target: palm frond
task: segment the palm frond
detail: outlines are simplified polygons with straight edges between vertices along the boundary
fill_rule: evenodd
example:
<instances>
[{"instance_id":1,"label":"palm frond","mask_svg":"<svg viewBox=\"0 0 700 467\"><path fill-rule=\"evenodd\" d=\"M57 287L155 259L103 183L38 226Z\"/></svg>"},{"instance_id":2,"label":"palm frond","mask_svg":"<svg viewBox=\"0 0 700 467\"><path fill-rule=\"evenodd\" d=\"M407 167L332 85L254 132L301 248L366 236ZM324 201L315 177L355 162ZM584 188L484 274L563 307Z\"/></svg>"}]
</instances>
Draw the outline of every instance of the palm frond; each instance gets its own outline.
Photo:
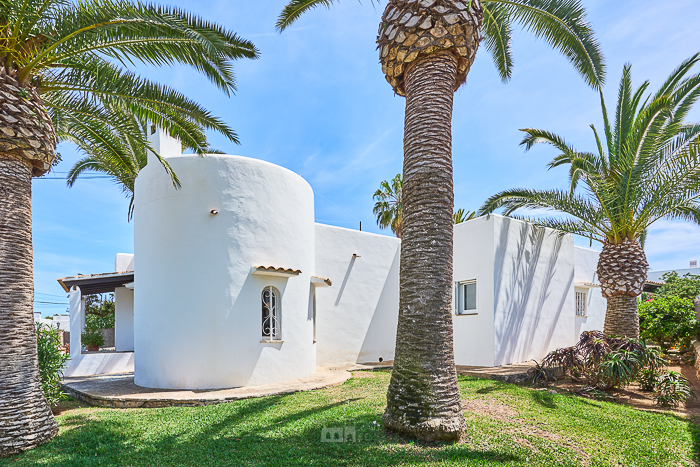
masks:
<instances>
[{"instance_id":1,"label":"palm frond","mask_svg":"<svg viewBox=\"0 0 700 467\"><path fill-rule=\"evenodd\" d=\"M284 8L280 14L276 24L276 28L279 33L283 31L297 20L298 20L301 15L312 9L322 6L329 8L333 4L335 0L291 0Z\"/></svg>"},{"instance_id":2,"label":"palm frond","mask_svg":"<svg viewBox=\"0 0 700 467\"><path fill-rule=\"evenodd\" d=\"M501 78L505 82L511 79L512 73L513 63L511 43L512 39L512 27L508 10L507 8L497 3L485 3L483 6L483 23L484 45L491 55Z\"/></svg>"},{"instance_id":3,"label":"palm frond","mask_svg":"<svg viewBox=\"0 0 700 467\"><path fill-rule=\"evenodd\" d=\"M599 89L603 86L605 78L605 65L600 46L595 37L592 29L586 18L585 10L579 0L485 0L481 2L487 7L491 4L498 4L508 11L512 21L517 23L530 32L543 39L551 46L562 53L582 76L589 86L595 89Z\"/></svg>"}]
</instances>

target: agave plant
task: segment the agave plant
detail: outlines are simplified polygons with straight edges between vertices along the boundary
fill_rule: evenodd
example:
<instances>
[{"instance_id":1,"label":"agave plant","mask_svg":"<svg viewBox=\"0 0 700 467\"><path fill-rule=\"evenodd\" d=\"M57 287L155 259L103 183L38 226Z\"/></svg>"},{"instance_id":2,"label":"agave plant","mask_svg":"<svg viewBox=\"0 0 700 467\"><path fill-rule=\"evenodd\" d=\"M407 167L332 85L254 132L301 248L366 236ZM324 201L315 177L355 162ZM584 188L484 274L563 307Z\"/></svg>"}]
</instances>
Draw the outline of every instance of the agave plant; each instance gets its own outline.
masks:
<instances>
[{"instance_id":1,"label":"agave plant","mask_svg":"<svg viewBox=\"0 0 700 467\"><path fill-rule=\"evenodd\" d=\"M483 215L504 208L504 214L567 233L582 235L603 244L597 270L602 292L608 303L604 331L608 334L639 338L639 319L637 311L637 296L641 294L646 278L648 264L640 241L650 225L661 219L680 219L700 224L700 124L686 123L686 117L700 94L700 75L685 77L700 59L700 55L694 55L675 70L657 92L647 95L648 81L633 91L630 65L624 66L619 92L615 119L611 122L601 91L601 103L603 119L603 139L592 124L596 152L577 151L560 136L543 130L525 129L526 136L521 144L528 150L538 143L549 144L561 152L549 165L549 169L564 166L569 167L569 188L565 190L536 190L517 188L495 194L486 201L478 213ZM557 215L534 218L514 214L518 211L543 208Z\"/></svg>"},{"instance_id":2,"label":"agave plant","mask_svg":"<svg viewBox=\"0 0 700 467\"><path fill-rule=\"evenodd\" d=\"M159 7L136 0L0 0L0 220L0 291L0 401L0 456L21 452L51 439L59 431L41 388L33 314L31 179L47 172L52 165L56 145L68 121L83 121L85 134L106 134L100 127L111 127L118 135L128 135L146 146L144 135L134 133L126 115L130 115L140 122L148 121L166 130L199 153L203 153L208 145L203 129L214 129L235 142L237 136L228 126L195 103L173 90L140 78L126 69L133 61L154 65L184 64L195 68L228 95L235 89L232 61L242 58L257 58L258 52L254 45L221 27L177 8Z\"/></svg>"},{"instance_id":3,"label":"agave plant","mask_svg":"<svg viewBox=\"0 0 700 467\"><path fill-rule=\"evenodd\" d=\"M658 405L669 407L676 407L692 398L697 398L692 388L690 381L681 374L677 372L670 371L660 376L656 384L655 400Z\"/></svg>"}]
</instances>

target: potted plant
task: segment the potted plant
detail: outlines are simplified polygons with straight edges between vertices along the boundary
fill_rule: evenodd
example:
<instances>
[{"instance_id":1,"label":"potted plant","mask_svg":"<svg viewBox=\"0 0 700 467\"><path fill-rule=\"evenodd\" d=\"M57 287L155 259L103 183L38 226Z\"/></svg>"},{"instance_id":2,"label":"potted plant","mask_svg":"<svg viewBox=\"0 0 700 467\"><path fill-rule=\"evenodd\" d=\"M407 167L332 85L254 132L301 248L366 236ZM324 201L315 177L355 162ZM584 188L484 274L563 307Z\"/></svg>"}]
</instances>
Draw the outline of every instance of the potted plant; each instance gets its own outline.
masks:
<instances>
[{"instance_id":1,"label":"potted plant","mask_svg":"<svg viewBox=\"0 0 700 467\"><path fill-rule=\"evenodd\" d=\"M100 330L96 329L86 329L86 331L81 334L82 340L83 345L85 345L88 351L98 351L100 346L104 345L104 339L102 334Z\"/></svg>"}]
</instances>

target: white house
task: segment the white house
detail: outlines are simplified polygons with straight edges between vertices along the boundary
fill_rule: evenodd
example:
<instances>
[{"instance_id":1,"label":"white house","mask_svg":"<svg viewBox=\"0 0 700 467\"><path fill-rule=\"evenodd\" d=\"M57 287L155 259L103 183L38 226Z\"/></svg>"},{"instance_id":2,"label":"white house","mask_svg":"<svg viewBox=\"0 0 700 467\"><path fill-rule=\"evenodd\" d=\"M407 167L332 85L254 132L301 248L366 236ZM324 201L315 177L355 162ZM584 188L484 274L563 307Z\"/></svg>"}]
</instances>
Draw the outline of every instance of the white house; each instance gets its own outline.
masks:
<instances>
[{"instance_id":1,"label":"white house","mask_svg":"<svg viewBox=\"0 0 700 467\"><path fill-rule=\"evenodd\" d=\"M201 389L237 387L288 381L312 375L317 367L393 360L395 348L399 290L400 239L314 223L314 194L308 183L296 173L264 161L229 155L181 155L180 143L157 129L151 136L152 145L169 162L183 184L177 191L158 162L152 161L140 172L135 186L134 255L117 255L114 273L63 278L58 280L71 297L71 361L65 373L70 376L133 371L136 384L144 387ZM455 226L455 266L454 345L457 365L496 366L540 358L554 348L572 345L583 330L603 328L605 306L594 274L598 252L575 247L571 237L493 214ZM83 353L79 338L84 321L84 294L114 291L116 302L116 352Z\"/></svg>"}]
</instances>

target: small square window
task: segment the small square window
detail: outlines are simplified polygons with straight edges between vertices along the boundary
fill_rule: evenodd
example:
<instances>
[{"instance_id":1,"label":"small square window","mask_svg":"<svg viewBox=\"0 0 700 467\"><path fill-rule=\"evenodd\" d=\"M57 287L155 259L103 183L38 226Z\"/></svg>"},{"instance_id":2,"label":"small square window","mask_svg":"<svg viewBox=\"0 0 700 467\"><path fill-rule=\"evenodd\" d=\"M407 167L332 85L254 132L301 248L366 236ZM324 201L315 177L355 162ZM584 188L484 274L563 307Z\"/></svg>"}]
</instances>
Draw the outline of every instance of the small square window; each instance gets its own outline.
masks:
<instances>
[{"instance_id":1,"label":"small square window","mask_svg":"<svg viewBox=\"0 0 700 467\"><path fill-rule=\"evenodd\" d=\"M477 283L476 278L472 280L464 281L456 283L456 301L455 305L456 309L456 314L477 314Z\"/></svg>"}]
</instances>

